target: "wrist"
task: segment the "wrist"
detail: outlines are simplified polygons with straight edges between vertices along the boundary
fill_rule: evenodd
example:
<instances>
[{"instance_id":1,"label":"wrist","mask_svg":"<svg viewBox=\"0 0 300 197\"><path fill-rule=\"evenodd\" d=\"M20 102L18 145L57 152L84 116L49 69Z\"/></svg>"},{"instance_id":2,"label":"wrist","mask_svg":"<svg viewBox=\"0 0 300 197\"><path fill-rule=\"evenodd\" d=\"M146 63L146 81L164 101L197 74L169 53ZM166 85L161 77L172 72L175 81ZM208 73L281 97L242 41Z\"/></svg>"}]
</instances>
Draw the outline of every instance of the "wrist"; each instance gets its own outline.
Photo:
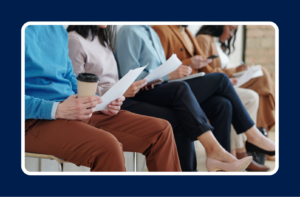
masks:
<instances>
[{"instance_id":1,"label":"wrist","mask_svg":"<svg viewBox=\"0 0 300 197\"><path fill-rule=\"evenodd\" d=\"M169 75L169 80L173 80L173 73L172 71Z\"/></svg>"},{"instance_id":2,"label":"wrist","mask_svg":"<svg viewBox=\"0 0 300 197\"><path fill-rule=\"evenodd\" d=\"M57 109L55 115L55 119L62 118L62 113L61 115L62 107L62 103L59 103L57 107Z\"/></svg>"},{"instance_id":3,"label":"wrist","mask_svg":"<svg viewBox=\"0 0 300 197\"><path fill-rule=\"evenodd\" d=\"M54 120L56 119L55 114L56 114L57 108L59 104L59 102L54 102L52 106L51 115L51 119Z\"/></svg>"},{"instance_id":4,"label":"wrist","mask_svg":"<svg viewBox=\"0 0 300 197\"><path fill-rule=\"evenodd\" d=\"M169 75L169 80L172 80L177 79L176 75L172 75L174 74L170 75L172 74Z\"/></svg>"}]
</instances>

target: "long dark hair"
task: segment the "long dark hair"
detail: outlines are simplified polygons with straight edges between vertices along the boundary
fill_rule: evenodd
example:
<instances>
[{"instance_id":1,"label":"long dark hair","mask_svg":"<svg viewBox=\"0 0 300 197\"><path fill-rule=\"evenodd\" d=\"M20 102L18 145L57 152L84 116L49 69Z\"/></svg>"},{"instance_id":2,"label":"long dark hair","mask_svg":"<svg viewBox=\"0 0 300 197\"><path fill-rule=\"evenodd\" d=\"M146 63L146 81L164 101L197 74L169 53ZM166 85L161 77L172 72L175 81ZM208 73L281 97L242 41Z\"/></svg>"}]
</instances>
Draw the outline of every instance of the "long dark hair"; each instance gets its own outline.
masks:
<instances>
[{"instance_id":1,"label":"long dark hair","mask_svg":"<svg viewBox=\"0 0 300 197\"><path fill-rule=\"evenodd\" d=\"M116 37L116 30L115 26L111 25L109 25L105 28L100 28L99 26L95 25L94 26L88 25L69 25L67 29L68 32L75 31L79 34L86 39L88 37L89 33L90 30L92 35L92 40L94 40L95 36L98 36L99 41L102 46L107 47L113 51Z\"/></svg>"},{"instance_id":2,"label":"long dark hair","mask_svg":"<svg viewBox=\"0 0 300 197\"><path fill-rule=\"evenodd\" d=\"M224 29L224 25L205 25L201 27L197 33L196 36L200 34L204 34L209 35L216 37L220 37L222 34ZM237 30L235 30L234 35L226 41L224 42L226 43L221 42L221 46L224 52L227 52L227 55L229 55L235 50L235 46L236 34ZM233 49L231 52L231 44Z\"/></svg>"}]
</instances>

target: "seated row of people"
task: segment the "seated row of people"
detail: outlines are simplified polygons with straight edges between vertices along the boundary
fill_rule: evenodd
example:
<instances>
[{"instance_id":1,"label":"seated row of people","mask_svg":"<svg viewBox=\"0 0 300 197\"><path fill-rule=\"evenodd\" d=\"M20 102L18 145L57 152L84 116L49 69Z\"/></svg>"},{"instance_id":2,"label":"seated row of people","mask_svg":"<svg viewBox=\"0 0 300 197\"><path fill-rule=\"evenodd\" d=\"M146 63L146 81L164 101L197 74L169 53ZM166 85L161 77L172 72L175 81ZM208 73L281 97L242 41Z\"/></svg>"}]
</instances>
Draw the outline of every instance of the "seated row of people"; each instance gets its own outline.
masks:
<instances>
[{"instance_id":1,"label":"seated row of people","mask_svg":"<svg viewBox=\"0 0 300 197\"><path fill-rule=\"evenodd\" d=\"M237 31L237 25L221 25L217 26L209 25L205 25L200 28L195 39L190 31L183 25L156 25L152 27L159 36L167 58L168 58L175 52L184 65L191 65L193 73L203 72L208 73L219 72L224 73L229 77L232 84L236 84L237 79L233 77L233 74L247 69L247 66L243 65L239 66L236 68L227 68L229 61L228 55L232 52L232 47L234 47L235 36ZM275 122L274 112L275 102L275 86L268 72L262 66L262 70L264 74L262 77L254 78L239 88L235 88L236 92L240 98L251 118L254 122L257 120L256 127L264 127L267 131L274 126ZM231 147L236 149L237 154L235 155L239 158L247 154L245 149L244 142L247 138L243 135L235 135L236 133L232 127L231 132ZM184 76L192 70L186 66L182 66L181 70L178 70L179 75ZM256 166L252 169L259 170L266 170L266 167L260 166L253 162L252 164ZM206 58L213 55L219 55L219 58L212 59L210 63Z\"/></svg>"},{"instance_id":2,"label":"seated row of people","mask_svg":"<svg viewBox=\"0 0 300 197\"><path fill-rule=\"evenodd\" d=\"M139 152L146 156L148 171L196 171L197 166L194 146L193 142L198 139L204 146L208 156L206 166L209 171L221 170L226 171L244 171L253 159L249 155L239 160L230 154L230 124L234 126L237 134L245 133L247 140L255 149L270 155L275 155L275 144L260 133L248 114L239 98L228 77L221 73L214 73L190 80L178 82L168 82L169 79L183 77L178 74L183 66L166 76L163 83L155 86L146 86L147 81L143 78L166 60L165 51L156 32L149 26L123 26L118 33L115 47L114 40L115 27L102 25L98 26L68 26L69 35L62 26L28 26L25 31L25 105L26 123L25 150L29 152L41 153L54 155L78 165L90 167L92 171L125 171L123 151ZM122 97L111 103L108 107L108 111L94 112L96 105L102 102L101 96L132 68L138 68L150 62L148 66ZM83 72L92 73L97 75L100 79L96 92L96 96L77 98L77 90L76 75Z\"/></svg>"}]
</instances>

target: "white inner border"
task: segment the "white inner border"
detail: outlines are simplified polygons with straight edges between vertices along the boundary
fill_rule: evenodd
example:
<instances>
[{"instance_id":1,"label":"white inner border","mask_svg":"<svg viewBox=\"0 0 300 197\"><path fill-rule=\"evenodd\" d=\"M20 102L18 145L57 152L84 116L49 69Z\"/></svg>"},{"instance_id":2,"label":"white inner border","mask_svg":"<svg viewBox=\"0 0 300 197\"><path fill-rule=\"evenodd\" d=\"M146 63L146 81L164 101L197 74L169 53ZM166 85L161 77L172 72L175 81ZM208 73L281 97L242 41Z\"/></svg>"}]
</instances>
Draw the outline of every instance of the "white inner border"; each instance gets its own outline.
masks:
<instances>
[{"instance_id":1,"label":"white inner border","mask_svg":"<svg viewBox=\"0 0 300 197\"><path fill-rule=\"evenodd\" d=\"M221 175L225 176L230 175L274 175L278 171L279 167L279 64L279 31L278 27L275 23L271 22L186 22L182 21L180 22L29 22L25 23L22 27L21 34L21 55L22 73L21 80L22 78L21 91L21 107L22 105L21 114L21 167L24 173L28 175L119 175L159 175L193 175L191 176L200 175ZM200 172L31 172L26 170L25 165L25 122L25 108L24 110L25 102L25 97L24 99L25 91L25 34L25 28L30 25L102 25L100 24L111 25L176 25L180 24L195 25L268 25L272 26L275 30L275 75L276 101L275 120L276 118L275 131L275 136L276 154L275 167L273 171L267 172Z\"/></svg>"}]
</instances>

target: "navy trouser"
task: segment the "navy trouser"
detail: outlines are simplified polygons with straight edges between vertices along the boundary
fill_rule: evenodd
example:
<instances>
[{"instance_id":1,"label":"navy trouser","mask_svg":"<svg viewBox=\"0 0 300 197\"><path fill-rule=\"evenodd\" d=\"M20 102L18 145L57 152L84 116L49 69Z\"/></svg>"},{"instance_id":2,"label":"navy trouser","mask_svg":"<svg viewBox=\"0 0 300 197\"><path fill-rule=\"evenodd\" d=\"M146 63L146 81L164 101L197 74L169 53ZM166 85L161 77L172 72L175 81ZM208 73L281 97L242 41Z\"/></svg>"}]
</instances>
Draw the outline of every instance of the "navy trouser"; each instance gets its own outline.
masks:
<instances>
[{"instance_id":1,"label":"navy trouser","mask_svg":"<svg viewBox=\"0 0 300 197\"><path fill-rule=\"evenodd\" d=\"M220 128L213 131L217 139L226 150L230 151L230 127L233 108L230 103L230 99L240 105L239 108L246 118L249 124L253 123L244 108L234 90L227 76L220 73L213 73L200 78L193 79L186 82L171 82L156 86L154 89L136 94L135 98L127 98L122 105L122 109L144 115L161 118L169 121L173 127L174 135L176 143L182 171L196 171L197 164L195 150L193 142L200 135L209 130L213 130L213 127L207 122L207 118L204 112L201 108L199 104L204 103L206 109L211 109L209 112L209 117L210 121L215 123L221 120L221 122L215 125ZM236 131L241 133L247 130L236 129ZM214 82L209 85L207 81ZM227 97L218 96L223 94ZM210 118L217 119L217 121L214 121ZM223 89L227 90L224 93ZM229 127L222 128L229 125Z\"/></svg>"},{"instance_id":2,"label":"navy trouser","mask_svg":"<svg viewBox=\"0 0 300 197\"><path fill-rule=\"evenodd\" d=\"M186 82L173 82L171 83L166 83L157 86L153 89L148 91L138 93L134 98L127 98L122 105L122 109L130 111L135 113L164 119L169 121L172 126L177 147L181 167L183 171L196 171L197 164L196 159L196 155L193 141L199 136L205 132L214 129L208 122L206 115L200 107L197 100L194 95L189 86Z\"/></svg>"},{"instance_id":3,"label":"navy trouser","mask_svg":"<svg viewBox=\"0 0 300 197\"><path fill-rule=\"evenodd\" d=\"M221 145L222 145L229 153L231 149L230 144L230 139L231 123L235 129L237 134L241 134L251 128L254 124L240 100L229 79L226 74L220 73L212 73L210 74L206 74L205 76L192 79L186 81L189 85L197 100L200 105L210 121L210 123L214 128L213 133L216 138Z\"/></svg>"}]
</instances>

